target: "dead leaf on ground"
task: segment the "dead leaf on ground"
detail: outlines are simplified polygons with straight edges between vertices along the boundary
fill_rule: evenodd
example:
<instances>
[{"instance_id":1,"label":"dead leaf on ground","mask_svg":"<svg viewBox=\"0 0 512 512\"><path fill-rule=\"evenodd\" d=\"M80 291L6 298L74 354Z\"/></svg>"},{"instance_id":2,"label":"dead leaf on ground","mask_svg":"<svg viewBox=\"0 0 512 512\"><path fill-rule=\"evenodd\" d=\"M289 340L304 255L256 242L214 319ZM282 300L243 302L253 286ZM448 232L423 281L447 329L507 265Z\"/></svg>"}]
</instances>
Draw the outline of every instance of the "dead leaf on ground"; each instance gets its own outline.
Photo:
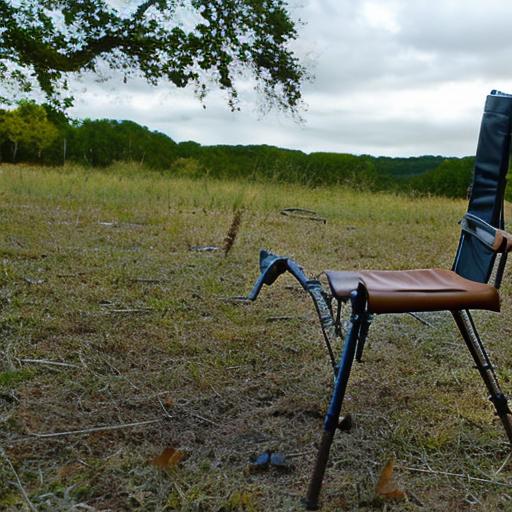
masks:
<instances>
[{"instance_id":1,"label":"dead leaf on ground","mask_svg":"<svg viewBox=\"0 0 512 512\"><path fill-rule=\"evenodd\" d=\"M171 397L167 397L163 399L162 402L166 407L172 407L174 405L174 401Z\"/></svg>"},{"instance_id":2,"label":"dead leaf on ground","mask_svg":"<svg viewBox=\"0 0 512 512\"><path fill-rule=\"evenodd\" d=\"M174 448L170 447L166 447L161 454L154 458L151 462L152 464L161 469L171 468L176 466L184 459L185 455L184 453Z\"/></svg>"},{"instance_id":3,"label":"dead leaf on ground","mask_svg":"<svg viewBox=\"0 0 512 512\"><path fill-rule=\"evenodd\" d=\"M375 491L376 495L384 499L393 500L402 500L406 498L406 493L398 487L397 483L394 481L393 474L395 459L391 458L383 468L376 486Z\"/></svg>"}]
</instances>

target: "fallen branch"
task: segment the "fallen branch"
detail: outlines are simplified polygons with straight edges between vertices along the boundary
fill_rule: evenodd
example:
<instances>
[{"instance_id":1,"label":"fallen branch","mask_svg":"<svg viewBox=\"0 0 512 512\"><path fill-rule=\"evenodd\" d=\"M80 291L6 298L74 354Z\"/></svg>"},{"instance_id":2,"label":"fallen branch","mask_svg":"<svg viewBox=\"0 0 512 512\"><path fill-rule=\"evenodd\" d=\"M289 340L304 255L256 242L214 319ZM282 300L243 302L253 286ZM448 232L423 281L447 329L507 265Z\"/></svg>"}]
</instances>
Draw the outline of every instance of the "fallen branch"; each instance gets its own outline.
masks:
<instances>
[{"instance_id":1,"label":"fallen branch","mask_svg":"<svg viewBox=\"0 0 512 512\"><path fill-rule=\"evenodd\" d=\"M160 417L157 419L148 420L139 422L105 426L93 427L85 429L68 431L49 433L36 433L28 432L31 436L39 438L48 438L64 436L71 435L86 434L90 433L97 432L130 428L151 424L163 421Z\"/></svg>"}]
</instances>

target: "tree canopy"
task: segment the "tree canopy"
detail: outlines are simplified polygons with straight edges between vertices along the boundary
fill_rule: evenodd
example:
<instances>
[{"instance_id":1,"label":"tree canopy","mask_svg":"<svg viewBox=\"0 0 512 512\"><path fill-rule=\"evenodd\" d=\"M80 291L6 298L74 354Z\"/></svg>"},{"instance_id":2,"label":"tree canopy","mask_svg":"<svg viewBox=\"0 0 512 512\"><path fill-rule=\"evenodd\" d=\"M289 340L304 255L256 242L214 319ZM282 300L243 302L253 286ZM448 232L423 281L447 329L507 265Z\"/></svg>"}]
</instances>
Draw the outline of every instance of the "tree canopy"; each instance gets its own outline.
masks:
<instances>
[{"instance_id":1,"label":"tree canopy","mask_svg":"<svg viewBox=\"0 0 512 512\"><path fill-rule=\"evenodd\" d=\"M58 136L58 130L56 126L48 120L47 113L43 107L27 101L21 101L17 108L9 111L0 111L0 143L9 142L12 144L12 161L15 162L20 144L32 147L35 151L38 157L41 158L42 151L53 143ZM0 148L0 162L1 160L1 146Z\"/></svg>"},{"instance_id":2,"label":"tree canopy","mask_svg":"<svg viewBox=\"0 0 512 512\"><path fill-rule=\"evenodd\" d=\"M121 71L124 81L135 75L141 76L152 85L168 80L180 88L191 85L202 100L212 83L227 91L231 109L237 108L236 76L249 72L255 79L258 87L271 105L292 112L297 110L301 101L301 85L307 73L289 46L297 36L295 24L290 15L286 0L70 0L0 0L0 85L4 84L0 96L4 102L19 98L7 86L30 95L37 83L50 102L65 106L71 103L71 97L66 98L62 91L68 90L68 79L71 74L83 71L97 71L105 68Z\"/></svg>"}]
</instances>

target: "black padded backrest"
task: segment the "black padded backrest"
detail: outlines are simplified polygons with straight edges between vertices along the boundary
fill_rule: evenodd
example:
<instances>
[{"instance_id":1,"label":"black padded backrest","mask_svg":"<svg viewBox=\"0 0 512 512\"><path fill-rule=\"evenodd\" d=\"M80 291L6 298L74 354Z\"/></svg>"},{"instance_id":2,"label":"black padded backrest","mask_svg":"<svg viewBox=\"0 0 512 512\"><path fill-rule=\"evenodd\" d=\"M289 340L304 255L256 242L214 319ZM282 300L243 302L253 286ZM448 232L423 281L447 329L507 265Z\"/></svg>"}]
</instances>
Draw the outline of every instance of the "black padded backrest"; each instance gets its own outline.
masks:
<instances>
[{"instance_id":1,"label":"black padded backrest","mask_svg":"<svg viewBox=\"0 0 512 512\"><path fill-rule=\"evenodd\" d=\"M506 94L493 90L487 98L481 125L476 157L472 189L468 208L468 212L478 217L493 226L500 229L504 229L504 197L510 154L512 123L512 95ZM495 254L492 250L470 234L462 232L453 268L458 274L468 279L479 282L488 282L495 262Z\"/></svg>"}]
</instances>

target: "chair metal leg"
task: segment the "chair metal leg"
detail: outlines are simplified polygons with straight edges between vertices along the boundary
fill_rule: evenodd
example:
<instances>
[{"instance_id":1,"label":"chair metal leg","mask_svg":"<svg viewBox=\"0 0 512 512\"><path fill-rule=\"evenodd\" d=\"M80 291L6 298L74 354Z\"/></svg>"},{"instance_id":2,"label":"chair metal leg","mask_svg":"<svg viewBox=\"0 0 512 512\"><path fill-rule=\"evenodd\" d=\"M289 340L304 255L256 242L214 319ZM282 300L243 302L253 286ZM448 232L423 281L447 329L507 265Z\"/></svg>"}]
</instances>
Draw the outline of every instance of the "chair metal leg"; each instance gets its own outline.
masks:
<instances>
[{"instance_id":1,"label":"chair metal leg","mask_svg":"<svg viewBox=\"0 0 512 512\"><path fill-rule=\"evenodd\" d=\"M339 421L340 413L356 350L358 340L365 317L366 294L364 289L361 285L351 298L352 308L351 325L346 335L333 393L324 421L323 433L315 465L305 500L306 510L317 510L319 506L319 497L331 446Z\"/></svg>"},{"instance_id":2,"label":"chair metal leg","mask_svg":"<svg viewBox=\"0 0 512 512\"><path fill-rule=\"evenodd\" d=\"M484 346L482 341L479 336L475 325L469 311L452 311L452 314L464 340L475 362L477 368L490 394L489 398L494 404L496 411L503 425L510 443L512 444L512 418L506 397L500 388L496 374Z\"/></svg>"}]
</instances>

